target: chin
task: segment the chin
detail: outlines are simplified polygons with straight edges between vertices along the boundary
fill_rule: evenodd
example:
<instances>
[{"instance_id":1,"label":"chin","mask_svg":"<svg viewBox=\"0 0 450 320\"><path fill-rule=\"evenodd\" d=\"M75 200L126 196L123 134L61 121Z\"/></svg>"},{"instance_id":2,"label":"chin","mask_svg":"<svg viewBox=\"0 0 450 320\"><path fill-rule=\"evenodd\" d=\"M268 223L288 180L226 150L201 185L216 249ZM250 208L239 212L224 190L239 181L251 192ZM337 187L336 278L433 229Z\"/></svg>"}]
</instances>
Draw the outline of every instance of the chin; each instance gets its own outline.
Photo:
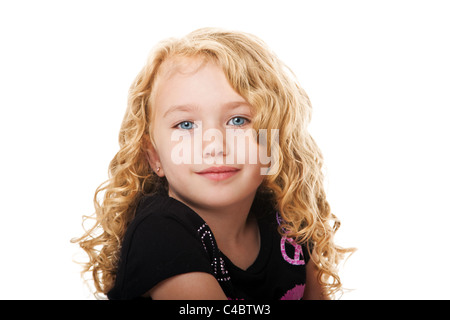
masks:
<instances>
[{"instance_id":1,"label":"chin","mask_svg":"<svg viewBox=\"0 0 450 320\"><path fill-rule=\"evenodd\" d=\"M192 207L210 209L217 209L224 208L251 200L248 198L252 197L251 202L256 192L257 186L252 185L242 188L242 182L241 186L236 184L208 186L191 184L190 188L185 188L183 184L171 190L169 189L169 195L178 200ZM254 188L254 192L248 192Z\"/></svg>"},{"instance_id":2,"label":"chin","mask_svg":"<svg viewBox=\"0 0 450 320\"><path fill-rule=\"evenodd\" d=\"M209 190L204 192L198 192L202 195L198 202L203 207L212 209L216 209L225 208L230 206L235 205L243 201L248 200L251 195L246 195L242 192L236 192L238 190L234 190L235 192L227 192L223 190L219 192L213 190Z\"/></svg>"}]
</instances>

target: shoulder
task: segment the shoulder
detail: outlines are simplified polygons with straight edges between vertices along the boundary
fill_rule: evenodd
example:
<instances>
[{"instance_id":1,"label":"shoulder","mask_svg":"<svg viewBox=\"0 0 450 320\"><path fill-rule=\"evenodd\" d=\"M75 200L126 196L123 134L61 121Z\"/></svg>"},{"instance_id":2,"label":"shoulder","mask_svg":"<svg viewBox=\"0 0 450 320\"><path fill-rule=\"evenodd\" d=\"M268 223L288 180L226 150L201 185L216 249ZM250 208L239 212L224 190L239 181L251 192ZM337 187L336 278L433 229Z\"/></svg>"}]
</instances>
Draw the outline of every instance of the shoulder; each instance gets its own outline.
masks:
<instances>
[{"instance_id":1,"label":"shoulder","mask_svg":"<svg viewBox=\"0 0 450 320\"><path fill-rule=\"evenodd\" d=\"M188 251L202 249L199 231L205 223L197 214L188 207L180 202L165 195L146 196L142 198L137 208L135 218L129 226L123 241L122 251L128 252L128 258L133 254L142 254L144 258L155 254L162 255L180 255L179 249L184 249Z\"/></svg>"},{"instance_id":2,"label":"shoulder","mask_svg":"<svg viewBox=\"0 0 450 320\"><path fill-rule=\"evenodd\" d=\"M203 220L189 208L168 196L155 195L142 198L137 208L135 217L128 227L123 241L118 265L115 286L107 296L111 298L126 299L139 297L149 290L158 283L175 275L193 272L211 273L210 259L197 230L201 227Z\"/></svg>"},{"instance_id":3,"label":"shoulder","mask_svg":"<svg viewBox=\"0 0 450 320\"><path fill-rule=\"evenodd\" d=\"M160 240L163 238L175 239L181 237L189 237L198 238L198 229L205 223L197 214L188 207L174 199L164 195L143 196L137 208L135 217L128 227L123 243L134 242L140 240Z\"/></svg>"}]
</instances>

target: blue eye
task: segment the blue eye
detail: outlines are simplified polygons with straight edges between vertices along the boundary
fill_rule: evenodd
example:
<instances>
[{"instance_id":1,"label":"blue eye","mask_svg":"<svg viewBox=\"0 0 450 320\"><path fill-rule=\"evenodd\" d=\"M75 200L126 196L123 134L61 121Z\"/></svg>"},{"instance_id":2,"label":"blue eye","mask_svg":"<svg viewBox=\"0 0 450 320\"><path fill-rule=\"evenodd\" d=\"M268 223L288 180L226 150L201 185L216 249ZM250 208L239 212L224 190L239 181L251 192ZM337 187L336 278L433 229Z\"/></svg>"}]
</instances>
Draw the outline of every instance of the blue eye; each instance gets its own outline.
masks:
<instances>
[{"instance_id":1,"label":"blue eye","mask_svg":"<svg viewBox=\"0 0 450 320\"><path fill-rule=\"evenodd\" d=\"M246 118L242 117L235 117L233 118L227 123L235 126L242 126L247 122L249 121Z\"/></svg>"},{"instance_id":2,"label":"blue eye","mask_svg":"<svg viewBox=\"0 0 450 320\"><path fill-rule=\"evenodd\" d=\"M176 127L184 130L189 130L194 128L195 124L193 122L189 121L184 121L180 123Z\"/></svg>"}]
</instances>

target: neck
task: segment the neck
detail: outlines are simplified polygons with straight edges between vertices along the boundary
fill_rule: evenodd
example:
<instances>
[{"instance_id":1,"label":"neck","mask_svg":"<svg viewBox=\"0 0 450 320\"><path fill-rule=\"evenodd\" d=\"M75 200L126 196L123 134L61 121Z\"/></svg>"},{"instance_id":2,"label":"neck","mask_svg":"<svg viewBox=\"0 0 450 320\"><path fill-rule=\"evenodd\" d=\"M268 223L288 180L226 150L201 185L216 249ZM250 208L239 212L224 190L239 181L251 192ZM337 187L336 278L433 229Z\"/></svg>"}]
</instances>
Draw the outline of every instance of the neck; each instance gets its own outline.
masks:
<instances>
[{"instance_id":1,"label":"neck","mask_svg":"<svg viewBox=\"0 0 450 320\"><path fill-rule=\"evenodd\" d=\"M251 221L250 209L252 202L251 200L247 203L231 206L227 208L222 208L222 210L214 210L214 211L198 209L198 213L205 221L211 229L220 249L234 244L240 243L242 239L247 232Z\"/></svg>"},{"instance_id":2,"label":"neck","mask_svg":"<svg viewBox=\"0 0 450 320\"><path fill-rule=\"evenodd\" d=\"M225 248L240 243L246 234L255 224L255 219L249 213L255 196L254 194L240 201L220 208L214 207L214 208L196 205L195 203L188 203L180 199L176 199L184 203L197 213L208 225L213 233L219 248ZM175 197L169 193L170 196Z\"/></svg>"},{"instance_id":3,"label":"neck","mask_svg":"<svg viewBox=\"0 0 450 320\"><path fill-rule=\"evenodd\" d=\"M254 199L256 192L254 194L237 202L227 206L210 208L211 207L200 206L177 199L184 203L197 213L208 225L214 235L216 241L219 249L223 253L238 267L245 270L255 262L260 250L260 236L257 219L249 212Z\"/></svg>"}]
</instances>

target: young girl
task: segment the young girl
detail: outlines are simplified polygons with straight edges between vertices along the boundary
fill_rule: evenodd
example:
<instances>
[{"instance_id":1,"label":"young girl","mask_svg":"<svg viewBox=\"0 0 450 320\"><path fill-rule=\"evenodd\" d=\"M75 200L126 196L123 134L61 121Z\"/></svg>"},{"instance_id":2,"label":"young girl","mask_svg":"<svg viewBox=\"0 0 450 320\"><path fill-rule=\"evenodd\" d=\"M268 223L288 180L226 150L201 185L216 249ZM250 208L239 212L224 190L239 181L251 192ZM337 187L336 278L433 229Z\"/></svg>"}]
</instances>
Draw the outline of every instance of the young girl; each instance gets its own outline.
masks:
<instances>
[{"instance_id":1,"label":"young girl","mask_svg":"<svg viewBox=\"0 0 450 320\"><path fill-rule=\"evenodd\" d=\"M347 250L335 245L332 239L340 224L331 212L324 192L321 152L307 130L311 115L311 104L306 94L285 66L261 40L250 34L205 28L195 31L180 39L169 39L156 46L130 89L128 105L119 135L120 149L109 165L110 179L98 188L95 195L96 223L84 236L76 240L91 258L84 270L92 272L96 290L111 299L300 299L327 299L342 288L336 266ZM266 152L270 155L270 163L260 155ZM102 192L104 201L98 201Z\"/></svg>"}]
</instances>

